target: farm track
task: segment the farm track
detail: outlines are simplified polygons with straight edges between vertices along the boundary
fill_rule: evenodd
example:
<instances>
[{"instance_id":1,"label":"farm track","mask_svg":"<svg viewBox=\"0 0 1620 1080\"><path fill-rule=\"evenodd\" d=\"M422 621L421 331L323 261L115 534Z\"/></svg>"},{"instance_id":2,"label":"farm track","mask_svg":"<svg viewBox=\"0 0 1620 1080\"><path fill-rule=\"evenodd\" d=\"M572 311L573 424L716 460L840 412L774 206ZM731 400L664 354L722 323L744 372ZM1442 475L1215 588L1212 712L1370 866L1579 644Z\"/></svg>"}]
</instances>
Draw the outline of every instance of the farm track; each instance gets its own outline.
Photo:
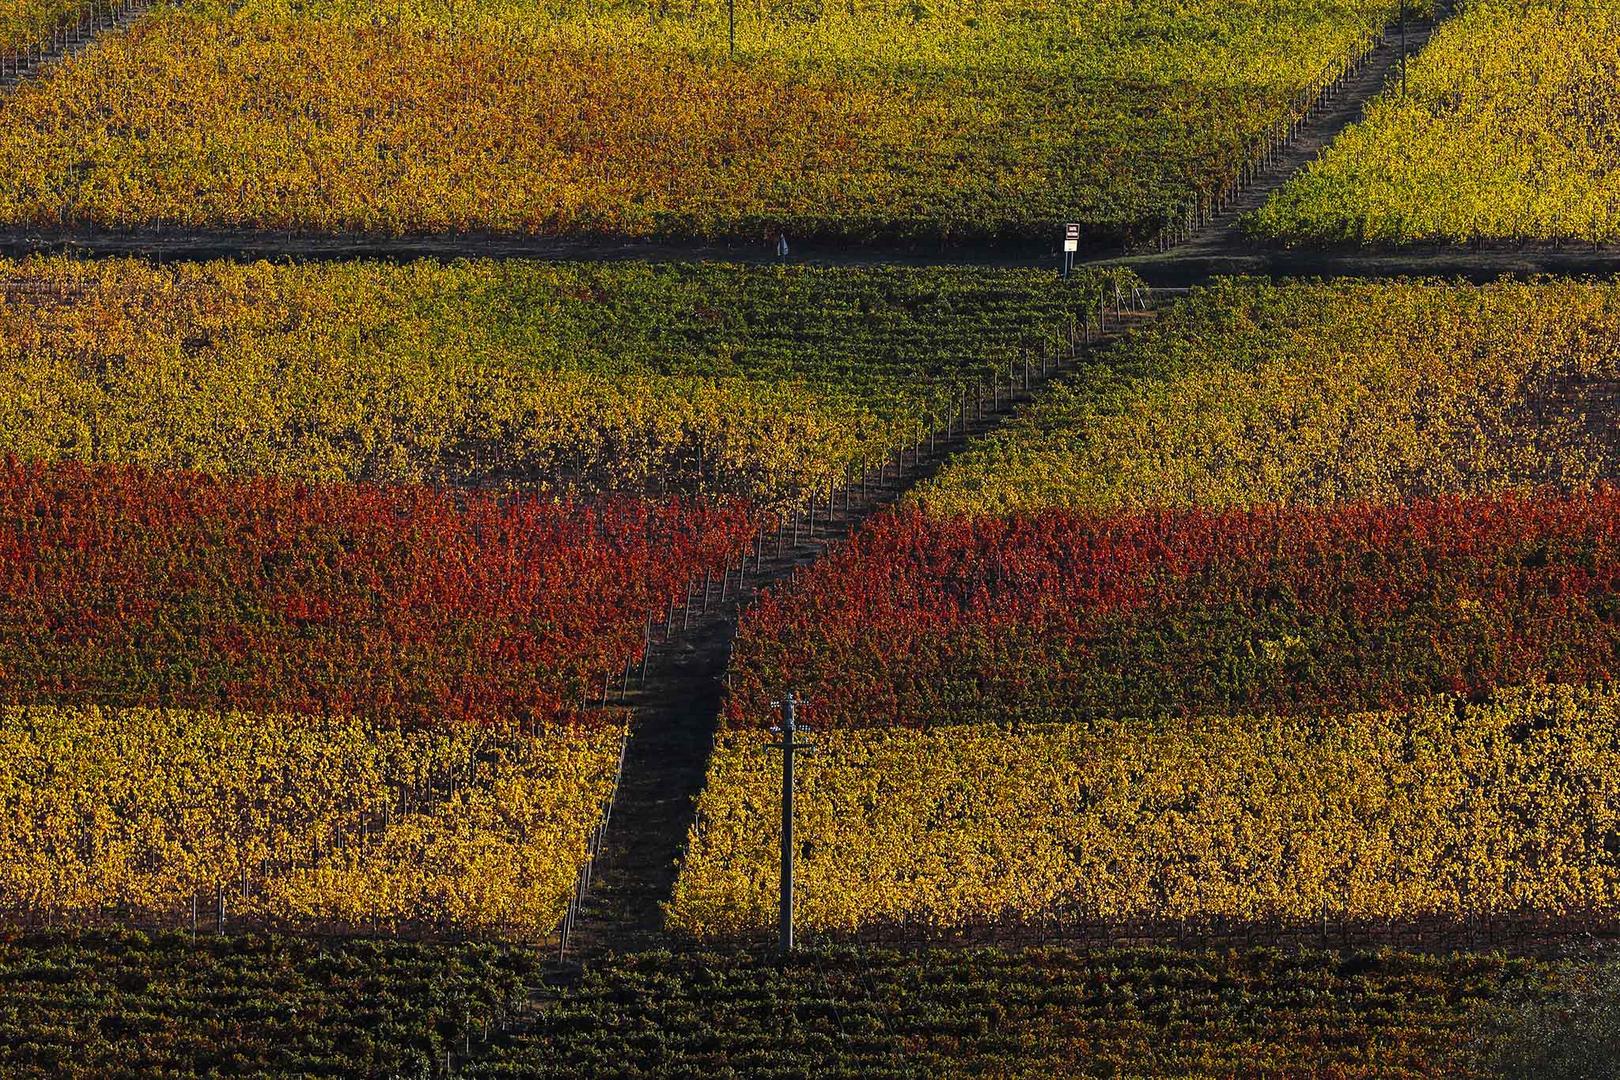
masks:
<instances>
[{"instance_id":1,"label":"farm track","mask_svg":"<svg viewBox=\"0 0 1620 1080\"><path fill-rule=\"evenodd\" d=\"M1530 244L1480 248L1439 245L1402 251L1367 251L1347 252L1253 248L1220 252L1160 255L1121 259L1110 264L1130 269L1155 288L1198 286L1216 277L1242 275L1278 280L1292 278L1387 280L1415 278L1441 278L1481 284L1508 278L1607 276L1620 273L1620 245L1586 246Z\"/></svg>"},{"instance_id":2,"label":"farm track","mask_svg":"<svg viewBox=\"0 0 1620 1080\"><path fill-rule=\"evenodd\" d=\"M173 262L212 260L330 262L364 259L392 261L480 259L596 263L726 262L747 265L801 265L834 267L1027 268L1058 264L1056 254L986 248L930 252L912 248L839 250L803 246L785 260L754 246L641 242L625 239L596 242L536 238L410 237L394 239L355 239L292 233L199 231L152 228L128 233L0 229L0 255L15 258L36 254L57 254L88 258L130 257ZM1161 254L1089 256L1078 261L1077 266L1128 268L1154 287L1190 287L1220 276L1380 279L1442 277L1481 283L1507 277L1608 275L1620 272L1620 245L1501 242L1477 246L1437 244L1397 249L1333 249L1269 247L1232 239L1228 242L1194 240Z\"/></svg>"},{"instance_id":3,"label":"farm track","mask_svg":"<svg viewBox=\"0 0 1620 1080\"><path fill-rule=\"evenodd\" d=\"M1348 127L1362 117L1367 104L1386 87L1399 80L1403 58L1415 57L1427 44L1436 28L1454 13L1454 0L1449 0L1438 18L1408 25L1404 33L1387 29L1382 43L1341 86L1325 94L1314 104L1287 144L1275 156L1273 160L1198 232L1157 257L1179 261L1223 256L1244 250L1248 243L1240 223L1243 216L1258 209L1293 176L1310 165Z\"/></svg>"},{"instance_id":4,"label":"farm track","mask_svg":"<svg viewBox=\"0 0 1620 1080\"><path fill-rule=\"evenodd\" d=\"M960 449L1000 427L1049 382L1086 360L1088 352L1157 317L1155 311L1110 312L1113 325L1091 343L1059 357L1047 375L1029 374L1027 390L1022 381L946 437L925 438L893 468L820 502L821 509L795 545L786 528L763 539L761 560L744 575L742 586L711 610L697 612L691 627L654 644L645 684L622 700L635 708L624 768L605 841L567 950L575 960L659 945L663 926L662 903L669 899L706 775L709 754L718 723L725 675L740 613L765 588L784 581L837 546L871 516L898 503L913 488L936 474Z\"/></svg>"},{"instance_id":5,"label":"farm track","mask_svg":"<svg viewBox=\"0 0 1620 1080\"><path fill-rule=\"evenodd\" d=\"M20 54L7 53L0 62L0 93L7 92L21 84L41 76L58 62L88 47L102 34L121 30L140 17L151 6L151 0L120 0L115 9L82 17L77 23L60 26L53 31L51 37L40 42Z\"/></svg>"},{"instance_id":6,"label":"farm track","mask_svg":"<svg viewBox=\"0 0 1620 1080\"><path fill-rule=\"evenodd\" d=\"M570 262L722 261L749 264L787 263L831 266L1002 267L1056 266L1058 254L1024 245L889 246L849 249L811 243L797 244L785 261L762 243L649 241L620 236L577 238L463 234L375 236L271 230L174 228L160 225L131 229L0 227L0 253L12 257L51 252L86 257L135 257L174 261L285 259L298 261L454 259L539 260ZM1129 254L1098 250L1082 253L1079 265L1128 267L1154 287L1186 287L1223 275L1370 279L1427 276L1483 281L1508 276L1607 274L1620 271L1620 245L1500 244L1487 247L1441 244L1394 249L1285 249L1252 243L1237 222L1319 154L1399 72L1403 38L1392 29L1352 77L1310 111L1285 149L1205 229L1163 253ZM1405 39L1405 55L1416 55L1455 6L1453 2L1437 22L1411 25ZM96 35L90 32L42 55L25 76L87 45ZM150 0L131 0L113 24L121 28L145 10Z\"/></svg>"}]
</instances>

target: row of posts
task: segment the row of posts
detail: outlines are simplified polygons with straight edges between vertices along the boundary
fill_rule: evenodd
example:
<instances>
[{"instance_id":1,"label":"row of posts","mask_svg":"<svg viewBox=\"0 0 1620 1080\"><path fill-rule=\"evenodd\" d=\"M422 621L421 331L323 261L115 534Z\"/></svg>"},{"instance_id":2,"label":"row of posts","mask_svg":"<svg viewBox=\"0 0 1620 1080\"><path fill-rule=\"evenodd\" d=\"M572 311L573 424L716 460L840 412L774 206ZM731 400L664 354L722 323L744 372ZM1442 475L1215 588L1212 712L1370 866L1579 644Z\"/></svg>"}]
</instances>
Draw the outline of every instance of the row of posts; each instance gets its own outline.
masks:
<instances>
[{"instance_id":1,"label":"row of posts","mask_svg":"<svg viewBox=\"0 0 1620 1080\"><path fill-rule=\"evenodd\" d=\"M609 826L623 772L628 743L628 731L621 738L619 756L612 784L600 810L599 818L588 837L586 858L576 878L575 885L557 930L559 962L565 960L570 939L580 911L591 885L595 866Z\"/></svg>"},{"instance_id":2,"label":"row of posts","mask_svg":"<svg viewBox=\"0 0 1620 1080\"><path fill-rule=\"evenodd\" d=\"M633 680L644 688L654 645L668 643L699 619L746 592L750 569L761 575L768 559L779 559L824 532L831 536L854 523L857 508L870 509L885 489L903 490L908 463L914 469L938 454L940 446L970 436L977 423L1013 404L1018 396L1072 363L1089 344L1123 327L1127 312L1148 310L1146 291L1134 285L1128 292L1115 283L1102 287L1094 327L1090 318L1071 325L1035 355L1010 363L1004 376L999 372L975 391L965 389L943 424L862 471L858 480L840 486L832 483L812 494L801 507L756 531L752 544L738 556L728 558L718 574L712 568L688 582L682 598L671 597L667 609L644 622L641 655L602 677L600 692L589 690L597 705L606 708L616 687L627 698ZM797 698L790 692L784 702L784 813L782 934L784 948L791 948L791 820L792 754L807 747L794 741ZM611 794L589 839L589 852L558 930L560 960L565 957L576 919L590 886L593 866L608 825L623 766L625 747L622 743L619 764Z\"/></svg>"},{"instance_id":3,"label":"row of posts","mask_svg":"<svg viewBox=\"0 0 1620 1080\"><path fill-rule=\"evenodd\" d=\"M91 4L82 6L76 22L59 24L51 29L48 37L17 50L0 51L0 82L18 81L27 76L46 59L64 52L70 47L84 43L99 30L116 26L120 17L125 16L136 10L137 0L118 0L107 5Z\"/></svg>"},{"instance_id":4,"label":"row of posts","mask_svg":"<svg viewBox=\"0 0 1620 1080\"><path fill-rule=\"evenodd\" d=\"M1163 252L1189 239L1223 213L1253 184L1262 171L1273 166L1298 137L1301 126L1335 99L1346 83L1359 72L1373 53L1385 44L1385 33L1381 32L1359 50L1346 66L1332 66L1293 98L1289 117L1276 121L1261 139L1259 146L1240 167L1238 175L1212 198L1202 197L1185 207L1178 219L1162 227L1155 242L1156 250Z\"/></svg>"}]
</instances>

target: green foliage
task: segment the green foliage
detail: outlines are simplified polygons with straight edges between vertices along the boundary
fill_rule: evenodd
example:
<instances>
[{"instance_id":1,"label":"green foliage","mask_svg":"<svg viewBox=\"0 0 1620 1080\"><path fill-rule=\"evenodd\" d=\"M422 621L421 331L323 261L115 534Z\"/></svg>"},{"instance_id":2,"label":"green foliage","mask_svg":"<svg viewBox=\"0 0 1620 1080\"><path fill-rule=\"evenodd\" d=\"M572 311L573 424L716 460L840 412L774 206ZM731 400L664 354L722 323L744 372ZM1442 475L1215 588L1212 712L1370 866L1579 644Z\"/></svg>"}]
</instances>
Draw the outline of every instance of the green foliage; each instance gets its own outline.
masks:
<instances>
[{"instance_id":1,"label":"green foliage","mask_svg":"<svg viewBox=\"0 0 1620 1080\"><path fill-rule=\"evenodd\" d=\"M50 934L0 940L0 1073L13 1078L82 1078L220 1075L367 1078L428 1076L447 1050L461 1050L472 1022L495 1018L523 998L525 983L537 980L537 957L532 949L487 945L428 945L388 940L307 938L253 935L224 937L125 932L101 934Z\"/></svg>"},{"instance_id":2,"label":"green foliage","mask_svg":"<svg viewBox=\"0 0 1620 1080\"><path fill-rule=\"evenodd\" d=\"M500 1023L542 978L538 956L529 948L373 940L118 934L39 935L0 942L0 1072L15 1078L198 1075L360 1077L438 1075L448 1049L457 1076L559 1079L577 1077L858 1078L1251 1075L1258 1070L1343 1076L1469 1075L1470 1016L1509 988L1541 977L1543 965L1494 957L1428 958L1398 953L1168 952L808 950L787 961L741 953L641 954L591 964L577 985L548 991L505 1034Z\"/></svg>"},{"instance_id":3,"label":"green foliage","mask_svg":"<svg viewBox=\"0 0 1620 1080\"><path fill-rule=\"evenodd\" d=\"M1520 989L1488 1015L1495 1045L1490 1061L1493 1073L1510 1080L1599 1080L1617 1075L1620 1065L1620 958L1575 963L1557 972L1545 985Z\"/></svg>"},{"instance_id":4,"label":"green foliage","mask_svg":"<svg viewBox=\"0 0 1620 1080\"><path fill-rule=\"evenodd\" d=\"M1493 958L1430 959L1400 954L1179 953L1166 951L882 951L813 949L789 960L733 954L645 955L621 958L587 970L582 985L548 1006L537 1029L481 1056L463 1074L480 1079L693 1076L751 1080L985 1077L1127 1076L1152 1077L1472 1075L1467 1056L1469 1010L1536 966Z\"/></svg>"}]
</instances>

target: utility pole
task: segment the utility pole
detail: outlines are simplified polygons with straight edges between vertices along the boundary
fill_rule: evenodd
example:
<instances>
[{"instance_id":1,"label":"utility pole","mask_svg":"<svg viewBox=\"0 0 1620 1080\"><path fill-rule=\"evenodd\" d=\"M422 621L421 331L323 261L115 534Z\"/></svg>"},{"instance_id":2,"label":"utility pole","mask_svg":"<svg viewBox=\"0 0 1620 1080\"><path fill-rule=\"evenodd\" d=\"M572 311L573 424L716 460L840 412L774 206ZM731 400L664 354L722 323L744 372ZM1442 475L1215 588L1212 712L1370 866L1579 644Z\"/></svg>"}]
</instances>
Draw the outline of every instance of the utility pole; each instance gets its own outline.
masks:
<instances>
[{"instance_id":1,"label":"utility pole","mask_svg":"<svg viewBox=\"0 0 1620 1080\"><path fill-rule=\"evenodd\" d=\"M782 741L771 746L783 752L782 794L780 915L779 919L780 951L785 955L794 949L793 901L794 893L794 766L796 751L810 749L810 744L797 742L795 736L809 732L797 725L797 708L805 703L790 689L784 700L772 704L782 712L782 726L772 728L772 733L780 736Z\"/></svg>"},{"instance_id":2,"label":"utility pole","mask_svg":"<svg viewBox=\"0 0 1620 1080\"><path fill-rule=\"evenodd\" d=\"M735 0L728 0L728 30L730 55L733 60L735 56Z\"/></svg>"}]
</instances>

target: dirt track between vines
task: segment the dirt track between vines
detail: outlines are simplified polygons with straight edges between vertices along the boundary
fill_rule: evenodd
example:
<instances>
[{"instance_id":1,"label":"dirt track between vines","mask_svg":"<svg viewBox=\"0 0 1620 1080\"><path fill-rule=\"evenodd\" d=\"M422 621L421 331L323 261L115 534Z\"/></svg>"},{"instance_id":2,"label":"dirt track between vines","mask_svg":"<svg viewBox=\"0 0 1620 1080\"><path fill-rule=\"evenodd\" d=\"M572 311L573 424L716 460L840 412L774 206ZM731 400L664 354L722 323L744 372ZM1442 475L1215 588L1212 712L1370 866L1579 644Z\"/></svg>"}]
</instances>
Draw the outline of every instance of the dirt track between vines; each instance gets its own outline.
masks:
<instances>
[{"instance_id":1,"label":"dirt track between vines","mask_svg":"<svg viewBox=\"0 0 1620 1080\"><path fill-rule=\"evenodd\" d=\"M715 241L650 241L618 236L573 238L466 234L375 236L240 229L199 229L152 226L130 229L0 227L0 253L15 257L37 253L61 253L84 257L136 257L164 261L291 259L295 261L509 259L569 261L720 261L750 264L780 263L835 266L1058 266L1057 251L1028 245L928 247L924 245L841 248L815 244L796 245L785 261L765 245ZM1256 244L1244 235L1238 221L1313 159L1361 115L1366 103L1399 72L1403 38L1392 29L1358 72L1299 126L1296 137L1213 224L1165 253L1139 254L1094 249L1080 255L1081 266L1127 266L1155 286L1190 286L1220 275L1340 278L1442 277L1481 281L1507 276L1594 275L1620 272L1620 245L1501 244L1483 248L1441 244L1397 249L1283 249ZM1429 39L1432 26L1414 23L1405 36L1405 54L1414 56ZM138 17L147 0L139 0L136 10L117 20L119 29ZM70 54L90 44L76 41L64 50ZM59 59L60 52L45 56L41 68Z\"/></svg>"},{"instance_id":2,"label":"dirt track between vines","mask_svg":"<svg viewBox=\"0 0 1620 1080\"><path fill-rule=\"evenodd\" d=\"M624 699L634 708L625 766L604 846L568 950L574 958L662 944L662 902L669 900L704 781L723 698L722 687L740 614L762 589L784 582L798 570L810 566L874 515L892 506L946 465L960 449L996 430L1042 392L1044 385L1085 361L1090 351L1157 317L1153 311L1132 311L1111 316L1107 332L1063 355L1048 370L1027 372L1028 386L1004 387L948 436L925 439L890 468L831 497L794 543L789 528L761 543L761 558L728 598L696 613L691 627L654 643L645 684ZM673 621L686 622L685 609Z\"/></svg>"},{"instance_id":3,"label":"dirt track between vines","mask_svg":"<svg viewBox=\"0 0 1620 1080\"><path fill-rule=\"evenodd\" d=\"M623 778L592 890L582 908L572 953L584 956L654 944L661 938L661 903L668 898L705 776L722 697L721 687L739 612L761 587L786 579L798 567L811 564L870 515L899 500L913 485L942 466L961 445L1003 423L1031 393L1020 393L985 418L826 521L823 532L762 562L741 592L703 615L695 627L654 651L646 686L628 698L635 711ZM1482 249L1443 245L1401 250L1283 250L1254 245L1237 222L1330 144L1399 68L1401 39L1392 34L1336 95L1303 123L1295 140L1210 227L1167 252L1138 255L1092 250L1082 265L1129 267L1154 287L1185 287L1227 274L1324 278L1444 277L1480 281L1510 276L1610 274L1620 269L1620 247L1504 246ZM0 251L11 256L54 251L92 258L125 256L174 261L209 259L386 260L485 258L575 261L722 261L762 264L784 262L764 246L715 243L655 243L615 237L570 240L505 236L370 237L233 230L175 230L156 227L129 231L0 229ZM786 263L836 266L1057 266L1057 252L1035 248L870 249L843 250L797 245ZM1428 27L1417 27L1405 40L1410 54L1428 40Z\"/></svg>"}]
</instances>

